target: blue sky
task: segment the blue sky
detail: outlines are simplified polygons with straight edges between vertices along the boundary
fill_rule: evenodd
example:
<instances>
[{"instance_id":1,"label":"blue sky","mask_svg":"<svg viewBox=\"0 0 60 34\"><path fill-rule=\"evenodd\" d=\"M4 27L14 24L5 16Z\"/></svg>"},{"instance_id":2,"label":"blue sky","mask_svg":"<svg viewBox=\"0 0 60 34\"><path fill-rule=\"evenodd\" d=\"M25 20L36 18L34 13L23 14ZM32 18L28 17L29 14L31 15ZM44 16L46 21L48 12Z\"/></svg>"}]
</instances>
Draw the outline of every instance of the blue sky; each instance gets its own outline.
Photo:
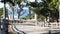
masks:
<instances>
[{"instance_id":1,"label":"blue sky","mask_svg":"<svg viewBox=\"0 0 60 34\"><path fill-rule=\"evenodd\" d=\"M24 7L22 12L19 14L22 14L20 17L21 18L27 16L29 13L29 8L28 7ZM18 16L17 11L19 7L16 5L14 9L14 17L17 18ZM9 6L8 11L8 15L11 15L12 10L11 9ZM24 13L25 14L23 14L23 13Z\"/></svg>"},{"instance_id":2,"label":"blue sky","mask_svg":"<svg viewBox=\"0 0 60 34\"><path fill-rule=\"evenodd\" d=\"M19 14L22 14L20 17L21 18L27 16L29 13L29 8L28 7L24 7L22 12ZM15 10L14 15L15 16L19 15L17 13L17 9L20 7L16 6L15 7L15 8L14 12ZM24 13L25 14L23 14L23 13Z\"/></svg>"},{"instance_id":3,"label":"blue sky","mask_svg":"<svg viewBox=\"0 0 60 34\"><path fill-rule=\"evenodd\" d=\"M0 7L1 9L4 5L4 4L0 2ZM36 0L28 0L26 1L34 2ZM37 0L39 2L43 2L41 0Z\"/></svg>"},{"instance_id":4,"label":"blue sky","mask_svg":"<svg viewBox=\"0 0 60 34\"><path fill-rule=\"evenodd\" d=\"M29 8L28 7L24 7L22 13L21 11L21 15L24 11L25 13L21 16L19 17L24 17L28 15L29 13ZM17 8L19 7L15 6L14 15L16 19L18 14L17 13ZM9 14L7 15L11 15L12 10L10 9L12 8L8 8L8 12ZM4 4L0 2L0 7L1 9L4 5ZM33 2L36 0L27 0ZM38 3L40 1L41 3L41 0L38 0ZM8 6L8 5L7 4L7 6Z\"/></svg>"},{"instance_id":5,"label":"blue sky","mask_svg":"<svg viewBox=\"0 0 60 34\"><path fill-rule=\"evenodd\" d=\"M24 17L28 15L29 11L28 7L24 7L22 13L21 11L21 15L24 11L25 13L21 16L19 17ZM17 13L17 8L19 7L15 6L14 13L14 15L16 19L18 14ZM8 15L11 15L12 10L11 9L9 6L8 11ZM4 5L4 4L0 2L0 7L1 9Z\"/></svg>"}]
</instances>

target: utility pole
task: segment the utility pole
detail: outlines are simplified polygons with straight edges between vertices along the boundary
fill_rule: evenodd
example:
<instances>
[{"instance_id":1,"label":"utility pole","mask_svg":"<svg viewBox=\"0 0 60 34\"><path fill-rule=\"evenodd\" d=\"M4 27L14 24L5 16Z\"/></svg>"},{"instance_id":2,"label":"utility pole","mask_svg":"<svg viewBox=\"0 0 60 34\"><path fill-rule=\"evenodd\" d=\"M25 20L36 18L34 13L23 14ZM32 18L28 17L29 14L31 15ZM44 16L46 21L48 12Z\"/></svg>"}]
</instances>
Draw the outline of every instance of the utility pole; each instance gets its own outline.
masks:
<instances>
[{"instance_id":1,"label":"utility pole","mask_svg":"<svg viewBox=\"0 0 60 34\"><path fill-rule=\"evenodd\" d=\"M4 18L2 23L3 27L3 30L2 30L4 34L8 34L8 27L9 23L7 22L9 22L6 18L6 2L12 3L13 4L12 0L2 0L0 1L4 3L4 7L3 16Z\"/></svg>"},{"instance_id":2,"label":"utility pole","mask_svg":"<svg viewBox=\"0 0 60 34\"><path fill-rule=\"evenodd\" d=\"M14 21L14 5L12 8L12 18ZM14 3L14 0L13 1Z\"/></svg>"},{"instance_id":3,"label":"utility pole","mask_svg":"<svg viewBox=\"0 0 60 34\"><path fill-rule=\"evenodd\" d=\"M29 9L29 19L31 19L31 11ZM29 8L31 8L30 5Z\"/></svg>"},{"instance_id":4,"label":"utility pole","mask_svg":"<svg viewBox=\"0 0 60 34\"><path fill-rule=\"evenodd\" d=\"M58 27L59 29L60 18L60 4L59 6L59 11L58 9L59 13L59 16L58 14L59 19L57 19ZM59 2L60 2L60 1L59 0Z\"/></svg>"},{"instance_id":5,"label":"utility pole","mask_svg":"<svg viewBox=\"0 0 60 34\"><path fill-rule=\"evenodd\" d=\"M3 23L2 21L3 28L2 32L4 32L0 34L8 34L8 20L6 20L6 4L7 0L2 0L0 1L4 3L3 14Z\"/></svg>"},{"instance_id":6,"label":"utility pole","mask_svg":"<svg viewBox=\"0 0 60 34\"><path fill-rule=\"evenodd\" d=\"M5 34L8 34L8 20L6 20L6 1L8 0L4 0L4 9L3 13L4 17L3 22L3 32L5 32Z\"/></svg>"},{"instance_id":7,"label":"utility pole","mask_svg":"<svg viewBox=\"0 0 60 34\"><path fill-rule=\"evenodd\" d=\"M4 0L4 5L3 16L5 20L6 18L6 14L5 16L6 12L6 1Z\"/></svg>"}]
</instances>

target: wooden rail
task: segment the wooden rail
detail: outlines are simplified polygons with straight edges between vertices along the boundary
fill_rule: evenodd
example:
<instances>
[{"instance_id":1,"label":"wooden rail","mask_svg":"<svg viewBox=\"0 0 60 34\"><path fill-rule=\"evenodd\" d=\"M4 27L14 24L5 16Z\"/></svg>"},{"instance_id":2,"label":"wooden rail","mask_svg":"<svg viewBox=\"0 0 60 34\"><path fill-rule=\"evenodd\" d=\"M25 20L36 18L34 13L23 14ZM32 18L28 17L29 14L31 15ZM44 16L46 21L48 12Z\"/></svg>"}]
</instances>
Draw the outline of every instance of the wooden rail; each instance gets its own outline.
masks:
<instances>
[{"instance_id":1,"label":"wooden rail","mask_svg":"<svg viewBox=\"0 0 60 34\"><path fill-rule=\"evenodd\" d=\"M43 23L45 22L41 23L43 22L38 22L37 26L44 27L56 28L60 28L60 23L54 22L56 23ZM13 20L15 21L9 21L10 24L17 24L26 23L30 23L28 22L33 23L37 23L34 21L28 21L30 22L26 21L21 21L15 20L17 21Z\"/></svg>"},{"instance_id":2,"label":"wooden rail","mask_svg":"<svg viewBox=\"0 0 60 34\"><path fill-rule=\"evenodd\" d=\"M56 28L60 28L60 21L58 24L57 22L51 23L46 23L42 22L37 22L38 24L37 25L37 26L44 27ZM24 20L9 20L9 24L16 24L27 23L36 23L36 22L36 21L29 20L31 21L27 20L28 21Z\"/></svg>"},{"instance_id":3,"label":"wooden rail","mask_svg":"<svg viewBox=\"0 0 60 34\"><path fill-rule=\"evenodd\" d=\"M56 28L60 28L60 23L39 23L40 28L41 27L45 27Z\"/></svg>"}]
</instances>

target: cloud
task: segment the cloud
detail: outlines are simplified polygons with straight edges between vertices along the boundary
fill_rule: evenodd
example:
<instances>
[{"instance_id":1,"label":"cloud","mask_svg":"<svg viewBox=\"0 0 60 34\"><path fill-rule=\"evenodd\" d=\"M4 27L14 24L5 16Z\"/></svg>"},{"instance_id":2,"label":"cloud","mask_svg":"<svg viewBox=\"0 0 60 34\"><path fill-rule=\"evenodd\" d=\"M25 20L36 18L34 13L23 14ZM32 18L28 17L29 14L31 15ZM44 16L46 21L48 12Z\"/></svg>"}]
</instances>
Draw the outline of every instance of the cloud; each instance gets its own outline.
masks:
<instances>
[{"instance_id":1,"label":"cloud","mask_svg":"<svg viewBox=\"0 0 60 34\"><path fill-rule=\"evenodd\" d=\"M28 0L26 1L32 2L36 1L34 0Z\"/></svg>"},{"instance_id":2,"label":"cloud","mask_svg":"<svg viewBox=\"0 0 60 34\"><path fill-rule=\"evenodd\" d=\"M4 5L4 4L0 2L0 7L1 9Z\"/></svg>"},{"instance_id":3,"label":"cloud","mask_svg":"<svg viewBox=\"0 0 60 34\"><path fill-rule=\"evenodd\" d=\"M35 0L26 0L30 2L35 2ZM43 2L41 0L37 0L39 2Z\"/></svg>"},{"instance_id":4,"label":"cloud","mask_svg":"<svg viewBox=\"0 0 60 34\"><path fill-rule=\"evenodd\" d=\"M43 2L41 0L37 0L39 2Z\"/></svg>"}]
</instances>

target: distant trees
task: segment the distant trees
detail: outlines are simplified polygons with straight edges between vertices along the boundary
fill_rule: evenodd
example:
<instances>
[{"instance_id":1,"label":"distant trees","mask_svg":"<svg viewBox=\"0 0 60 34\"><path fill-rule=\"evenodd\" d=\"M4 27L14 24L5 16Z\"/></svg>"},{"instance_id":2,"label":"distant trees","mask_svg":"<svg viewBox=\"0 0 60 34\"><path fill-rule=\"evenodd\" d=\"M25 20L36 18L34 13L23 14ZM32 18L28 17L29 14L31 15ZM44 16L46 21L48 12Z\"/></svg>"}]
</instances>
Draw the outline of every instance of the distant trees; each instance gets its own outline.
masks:
<instances>
[{"instance_id":1,"label":"distant trees","mask_svg":"<svg viewBox=\"0 0 60 34\"><path fill-rule=\"evenodd\" d=\"M38 16L38 20L40 18L45 19L46 17L46 20L48 16L49 18L49 20L52 21L56 20L58 23L59 15L58 7L59 3L58 5L58 0L49 0L51 1L47 0L42 0L42 2L39 2L39 3L35 1L36 2L31 2L28 4L32 7L34 7L30 9L33 10ZM42 16L44 17L41 17Z\"/></svg>"},{"instance_id":2,"label":"distant trees","mask_svg":"<svg viewBox=\"0 0 60 34\"><path fill-rule=\"evenodd\" d=\"M6 3L10 3L11 3L11 4L8 5L12 6L10 5L12 4L13 7L15 5L12 0L1 0L2 3L4 3L4 13L3 11L4 18L5 20L7 11L6 8Z\"/></svg>"},{"instance_id":3,"label":"distant trees","mask_svg":"<svg viewBox=\"0 0 60 34\"><path fill-rule=\"evenodd\" d=\"M49 14L50 20L51 21L52 21L56 20L58 23L59 15L58 7L59 3L58 5L58 0L49 0L51 1L46 0L46 1L43 2L47 5L45 6L48 12L49 13L51 14Z\"/></svg>"},{"instance_id":4,"label":"distant trees","mask_svg":"<svg viewBox=\"0 0 60 34\"><path fill-rule=\"evenodd\" d=\"M0 8L0 23L1 21L1 17L3 14L3 8Z\"/></svg>"},{"instance_id":5,"label":"distant trees","mask_svg":"<svg viewBox=\"0 0 60 34\"><path fill-rule=\"evenodd\" d=\"M3 14L3 8L0 8L0 18Z\"/></svg>"},{"instance_id":6,"label":"distant trees","mask_svg":"<svg viewBox=\"0 0 60 34\"><path fill-rule=\"evenodd\" d=\"M27 7L29 7L30 10L29 12L29 14L32 13L30 12L32 10L33 11L37 14L37 17L38 17L37 19L41 19L44 20L46 18L47 21L47 17L49 17L49 19L50 21L57 21L58 22L58 19L59 19L59 10L58 10L58 6L59 6L58 0L42 0L42 2L37 2L37 0L35 0L35 2L30 2L30 3L26 2L27 3ZM21 10L19 12L20 13L22 10L23 7L21 7L20 3L23 1L25 2L26 0L13 0L14 2L6 0L7 2L11 3L13 7L15 4L18 4L19 7ZM18 14L18 17L21 16ZM14 8L11 8L14 9ZM30 6L30 7L29 6Z\"/></svg>"}]
</instances>

